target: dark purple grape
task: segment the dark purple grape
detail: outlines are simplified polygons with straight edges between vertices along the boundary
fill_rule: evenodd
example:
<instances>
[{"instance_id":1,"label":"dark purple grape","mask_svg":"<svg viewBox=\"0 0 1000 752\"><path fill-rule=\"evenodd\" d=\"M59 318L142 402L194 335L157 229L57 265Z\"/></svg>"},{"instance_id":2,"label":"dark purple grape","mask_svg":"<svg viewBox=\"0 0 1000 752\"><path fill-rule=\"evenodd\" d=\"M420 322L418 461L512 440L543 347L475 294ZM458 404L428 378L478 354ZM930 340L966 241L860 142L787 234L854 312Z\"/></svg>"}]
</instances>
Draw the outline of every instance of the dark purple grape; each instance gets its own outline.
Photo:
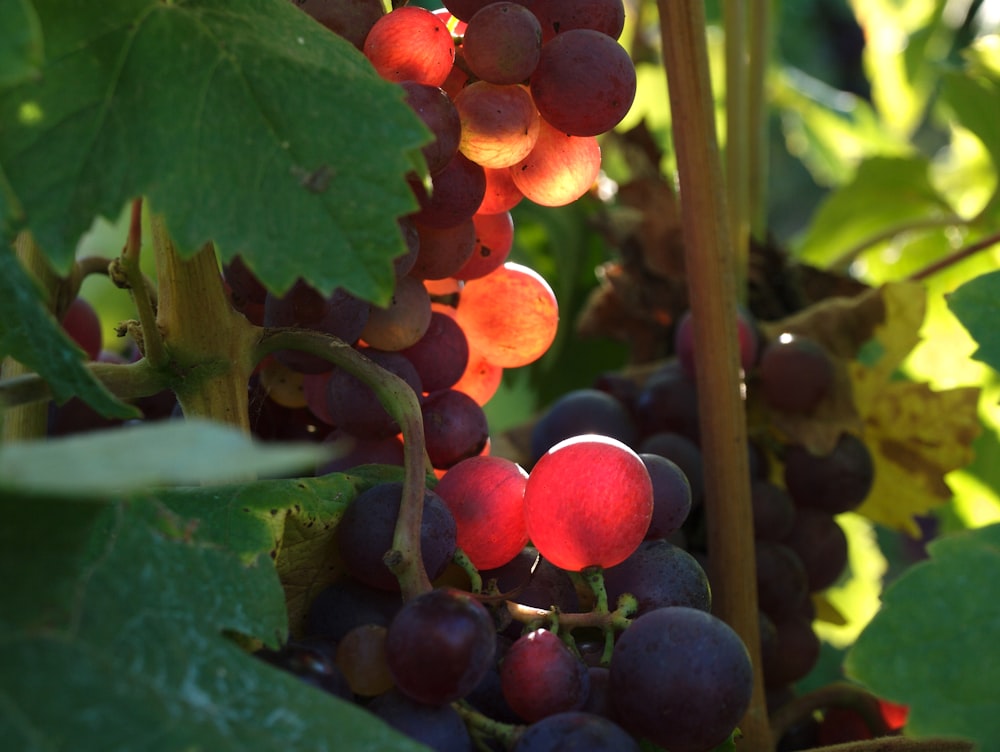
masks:
<instances>
[{"instance_id":1,"label":"dark purple grape","mask_svg":"<svg viewBox=\"0 0 1000 752\"><path fill-rule=\"evenodd\" d=\"M763 347L758 365L756 385L763 400L773 409L796 414L811 413L830 392L834 381L834 366L831 357L819 343L807 337L785 333Z\"/></svg>"},{"instance_id":2,"label":"dark purple grape","mask_svg":"<svg viewBox=\"0 0 1000 752\"><path fill-rule=\"evenodd\" d=\"M565 439L584 434L598 434L611 437L631 446L637 440L637 430L632 417L622 403L606 392L591 388L583 388L567 392L550 405L535 424L532 430L531 442L532 462L536 461L555 444Z\"/></svg>"},{"instance_id":3,"label":"dark purple grape","mask_svg":"<svg viewBox=\"0 0 1000 752\"><path fill-rule=\"evenodd\" d=\"M414 266L419 250L420 240L416 225L410 217L402 217L397 220L407 251L394 259L394 268L397 279L405 277Z\"/></svg>"},{"instance_id":4,"label":"dark purple grape","mask_svg":"<svg viewBox=\"0 0 1000 752\"><path fill-rule=\"evenodd\" d=\"M640 752L640 746L624 729L605 717L581 711L570 711L547 717L529 726L518 739L510 752L560 752L572 750L591 752Z\"/></svg>"},{"instance_id":5,"label":"dark purple grape","mask_svg":"<svg viewBox=\"0 0 1000 752\"><path fill-rule=\"evenodd\" d=\"M623 727L637 737L643 737L673 752L706 752L728 738L748 708L753 685L753 671L748 652L738 635L723 621L701 610L683 607L666 607L642 614L618 637L611 660L610 690L617 716Z\"/></svg>"},{"instance_id":6,"label":"dark purple grape","mask_svg":"<svg viewBox=\"0 0 1000 752\"><path fill-rule=\"evenodd\" d=\"M806 569L809 592L819 592L834 584L846 567L848 555L848 544L846 536L836 520L828 514L808 507L804 507L797 510L793 527L783 542L799 556Z\"/></svg>"},{"instance_id":7,"label":"dark purple grape","mask_svg":"<svg viewBox=\"0 0 1000 752\"><path fill-rule=\"evenodd\" d=\"M609 690L610 686L610 669L604 666L596 665L588 665L589 685L590 689L586 700L581 710L586 712L605 717L613 721L615 720L615 713Z\"/></svg>"},{"instance_id":8,"label":"dark purple grape","mask_svg":"<svg viewBox=\"0 0 1000 752\"><path fill-rule=\"evenodd\" d=\"M383 557L392 547L393 536L400 507L403 487L401 483L389 482L376 485L356 497L347 507L337 526L336 533L338 548L348 573L367 585L389 591L399 591L398 580L384 563ZM444 502L433 491L425 491L421 526L420 546L424 566L430 579L440 576L455 553L457 532L454 519Z\"/></svg>"},{"instance_id":9,"label":"dark purple grape","mask_svg":"<svg viewBox=\"0 0 1000 752\"><path fill-rule=\"evenodd\" d=\"M494 661L490 668L474 689L465 699L470 705L491 719L502 723L517 724L522 723L522 719L511 709L503 695L502 687L498 665L515 639L500 633L497 638L497 649Z\"/></svg>"},{"instance_id":10,"label":"dark purple grape","mask_svg":"<svg viewBox=\"0 0 1000 752\"><path fill-rule=\"evenodd\" d=\"M700 433L697 388L695 383L684 371L678 360L672 360L650 375L635 398L634 410L641 434L645 436L665 431L679 433L693 441L699 441Z\"/></svg>"},{"instance_id":11,"label":"dark purple grape","mask_svg":"<svg viewBox=\"0 0 1000 752\"><path fill-rule=\"evenodd\" d=\"M546 629L537 629L521 636L510 646L500 665L501 688L508 704L521 718L530 723L558 713L581 709L589 693L589 675L583 663L556 634Z\"/></svg>"},{"instance_id":12,"label":"dark purple grape","mask_svg":"<svg viewBox=\"0 0 1000 752\"><path fill-rule=\"evenodd\" d=\"M373 624L387 627L403 603L399 593L371 587L353 578L344 578L322 589L311 604L306 616L305 629L307 634L325 638L335 642L340 640L349 632L359 626Z\"/></svg>"},{"instance_id":13,"label":"dark purple grape","mask_svg":"<svg viewBox=\"0 0 1000 752\"><path fill-rule=\"evenodd\" d=\"M468 220L475 214L485 195L486 187L486 179L483 167L473 162L459 151L443 169L431 178L432 190L429 195L421 183L411 179L410 184L421 207L419 211L411 216L418 224L439 228L452 227Z\"/></svg>"},{"instance_id":14,"label":"dark purple grape","mask_svg":"<svg viewBox=\"0 0 1000 752\"><path fill-rule=\"evenodd\" d=\"M540 55L542 40L542 30L538 18L521 3L509 2L495 2L481 8L469 21L463 39L463 54L468 67L477 78L496 84L518 84L527 80L534 70Z\"/></svg>"},{"instance_id":15,"label":"dark purple grape","mask_svg":"<svg viewBox=\"0 0 1000 752\"><path fill-rule=\"evenodd\" d=\"M479 455L485 447L489 438L489 426L483 409L474 399L463 392L451 388L428 394L422 405L426 451L433 467L437 469L446 469L455 465L463 459Z\"/></svg>"},{"instance_id":16,"label":"dark purple grape","mask_svg":"<svg viewBox=\"0 0 1000 752\"><path fill-rule=\"evenodd\" d=\"M430 324L424 336L413 345L399 352L405 356L414 364L426 392L434 392L452 387L463 375L468 364L469 356L469 348L468 341L463 331L453 317L438 311L432 311Z\"/></svg>"},{"instance_id":17,"label":"dark purple grape","mask_svg":"<svg viewBox=\"0 0 1000 752\"><path fill-rule=\"evenodd\" d=\"M805 566L797 554L786 545L770 541L758 540L755 546L756 576L759 607L771 618L781 618L799 610L809 595L809 583Z\"/></svg>"},{"instance_id":18,"label":"dark purple grape","mask_svg":"<svg viewBox=\"0 0 1000 752\"><path fill-rule=\"evenodd\" d=\"M231 301L235 309L243 313L250 306L264 306L267 296L267 289L240 256L235 256L227 263L223 265L223 277L230 290Z\"/></svg>"},{"instance_id":19,"label":"dark purple grape","mask_svg":"<svg viewBox=\"0 0 1000 752\"><path fill-rule=\"evenodd\" d=\"M334 33L346 39L361 51L368 33L374 24L385 12L381 0L340 0L333 2L326 0L292 0L292 2Z\"/></svg>"},{"instance_id":20,"label":"dark purple grape","mask_svg":"<svg viewBox=\"0 0 1000 752\"><path fill-rule=\"evenodd\" d=\"M463 719L451 705L431 705L417 702L397 690L391 690L376 697L366 706L368 710L405 735L429 747L436 752L472 752L473 744Z\"/></svg>"},{"instance_id":21,"label":"dark purple grape","mask_svg":"<svg viewBox=\"0 0 1000 752\"><path fill-rule=\"evenodd\" d=\"M649 473L653 488L653 499L654 505L652 517L645 539L665 538L681 528L688 516L692 506L692 497L690 484L682 469L674 462L660 455L641 452L640 457Z\"/></svg>"},{"instance_id":22,"label":"dark purple grape","mask_svg":"<svg viewBox=\"0 0 1000 752\"><path fill-rule=\"evenodd\" d=\"M523 605L546 610L555 607L564 612L575 612L580 610L579 597L572 581L567 573L543 559L539 560L537 551L530 547L525 549L510 562L496 569L484 570L480 572L484 585L494 579L500 592L505 593L517 590L510 599Z\"/></svg>"},{"instance_id":23,"label":"dark purple grape","mask_svg":"<svg viewBox=\"0 0 1000 752\"><path fill-rule=\"evenodd\" d=\"M793 526L796 511L794 503L789 494L779 486L763 479L753 479L751 483L751 499L754 529L754 535L757 540L780 541L787 537Z\"/></svg>"},{"instance_id":24,"label":"dark purple grape","mask_svg":"<svg viewBox=\"0 0 1000 752\"><path fill-rule=\"evenodd\" d=\"M264 327L299 327L314 330L337 337L349 343L357 341L370 316L371 305L339 288L325 297L300 278L284 295L279 296L268 293L264 305ZM280 350L275 353L275 358L290 369L305 373L320 373L331 370L329 361L311 354L292 350Z\"/></svg>"},{"instance_id":25,"label":"dark purple grape","mask_svg":"<svg viewBox=\"0 0 1000 752\"><path fill-rule=\"evenodd\" d=\"M621 595L629 593L637 598L639 615L666 606L684 606L699 609L707 612L711 610L711 592L708 577L698 561L689 553L663 539L644 541L635 552L620 564L605 570L604 575L609 604L613 606Z\"/></svg>"},{"instance_id":26,"label":"dark purple grape","mask_svg":"<svg viewBox=\"0 0 1000 752\"><path fill-rule=\"evenodd\" d=\"M455 225L442 228L437 228L416 223L420 240L420 249L415 263L409 275L421 280L440 280L454 277L471 257L476 247L476 230L472 217Z\"/></svg>"},{"instance_id":27,"label":"dark purple grape","mask_svg":"<svg viewBox=\"0 0 1000 752\"><path fill-rule=\"evenodd\" d=\"M680 467L688 481L691 489L692 505L700 504L704 493L704 476L702 452L698 445L690 439L678 433L662 431L648 436L639 443L637 450L640 454L654 454L662 456L670 460Z\"/></svg>"},{"instance_id":28,"label":"dark purple grape","mask_svg":"<svg viewBox=\"0 0 1000 752\"><path fill-rule=\"evenodd\" d=\"M397 435L400 431L399 425L384 408L373 390L357 377L340 368L332 370L328 385L328 412L335 425L347 432L362 438L377 439ZM360 351L378 365L403 379L417 395L421 395L423 390L417 371L411 362L399 353L364 348Z\"/></svg>"},{"instance_id":29,"label":"dark purple grape","mask_svg":"<svg viewBox=\"0 0 1000 752\"><path fill-rule=\"evenodd\" d=\"M353 694L345 678L335 663L335 642L313 639L312 640L292 641L277 650L263 648L253 653L256 657L274 666L289 672L309 684L345 700L353 700Z\"/></svg>"},{"instance_id":30,"label":"dark purple grape","mask_svg":"<svg viewBox=\"0 0 1000 752\"><path fill-rule=\"evenodd\" d=\"M402 81L401 85L406 93L405 100L431 132L435 139L421 149L427 164L428 171L432 176L443 169L451 160L457 152L461 133L461 122L457 110L445 91L438 87L411 81Z\"/></svg>"},{"instance_id":31,"label":"dark purple grape","mask_svg":"<svg viewBox=\"0 0 1000 752\"><path fill-rule=\"evenodd\" d=\"M622 0L529 0L526 4L538 18L542 28L543 40L547 41L557 34L572 29L585 28L597 30L615 39L619 38L624 28L625 12Z\"/></svg>"},{"instance_id":32,"label":"dark purple grape","mask_svg":"<svg viewBox=\"0 0 1000 752\"><path fill-rule=\"evenodd\" d=\"M316 468L316 476L338 472L346 472L361 465L370 464L380 464L402 466L404 459L403 441L396 435L375 439L366 439L360 438L339 429L334 429L328 433L322 442L324 446L332 449L335 456Z\"/></svg>"},{"instance_id":33,"label":"dark purple grape","mask_svg":"<svg viewBox=\"0 0 1000 752\"><path fill-rule=\"evenodd\" d=\"M770 688L778 688L786 686L803 678L811 671L818 661L821 647L820 641L812 626L812 618L798 614L794 614L773 622L774 626L773 639L762 652L762 667L765 684Z\"/></svg>"},{"instance_id":34,"label":"dark purple grape","mask_svg":"<svg viewBox=\"0 0 1000 752\"><path fill-rule=\"evenodd\" d=\"M784 459L784 474L785 486L797 505L815 508L831 514L837 514L854 509L862 503L870 491L874 481L874 464L870 451L862 440L853 434L842 433L830 454L815 455L802 445L791 445L786 448Z\"/></svg>"},{"instance_id":35,"label":"dark purple grape","mask_svg":"<svg viewBox=\"0 0 1000 752\"><path fill-rule=\"evenodd\" d=\"M440 588L419 595L406 602L390 625L386 643L386 656L390 670L400 691L416 701L439 706L465 697L478 685L493 663L496 650L496 633L492 617L483 605L468 594L449 588Z\"/></svg>"}]
</instances>

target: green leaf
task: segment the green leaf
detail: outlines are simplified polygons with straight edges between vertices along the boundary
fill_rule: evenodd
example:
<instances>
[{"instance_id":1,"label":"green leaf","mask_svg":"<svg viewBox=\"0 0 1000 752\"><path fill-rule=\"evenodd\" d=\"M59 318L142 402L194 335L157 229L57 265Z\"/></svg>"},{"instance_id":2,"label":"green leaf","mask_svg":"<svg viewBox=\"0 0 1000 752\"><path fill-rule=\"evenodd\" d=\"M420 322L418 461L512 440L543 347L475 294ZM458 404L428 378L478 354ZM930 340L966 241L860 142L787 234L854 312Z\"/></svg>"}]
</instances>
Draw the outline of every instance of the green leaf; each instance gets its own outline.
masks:
<instances>
[{"instance_id":1,"label":"green leaf","mask_svg":"<svg viewBox=\"0 0 1000 752\"><path fill-rule=\"evenodd\" d=\"M57 403L62 403L73 397L79 397L106 417L132 418L140 415L136 409L118 400L99 383L84 366L85 355L66 334L44 304L38 286L21 265L8 245L0 243L0 329L0 358L10 356L34 371L50 385Z\"/></svg>"},{"instance_id":2,"label":"green leaf","mask_svg":"<svg viewBox=\"0 0 1000 752\"><path fill-rule=\"evenodd\" d=\"M75 519L40 515L38 508L9 497L2 499L5 523L1 536L9 540L28 533L48 536L52 529L65 527L81 555L64 557L61 573L53 571L47 546L23 547L21 560L0 559L5 590L19 592L21 606L31 595L20 574L41 566L69 595L62 613L51 615L50 593L33 591L48 617L36 607L0 613L0 733L7 747L20 750L158 750L198 749L249 752L293 749L414 751L421 749L357 706L337 700L247 654L222 633L231 632L276 643L286 629L283 596L273 565L265 557L248 565L232 552L202 540L194 530L156 501L109 504L91 527L78 527ZM45 511L65 511L68 505L56 505Z\"/></svg>"},{"instance_id":3,"label":"green leaf","mask_svg":"<svg viewBox=\"0 0 1000 752\"><path fill-rule=\"evenodd\" d=\"M881 697L911 706L906 732L914 737L957 736L977 742L981 749L992 749L1000 735L1000 716L995 712L1000 671L1000 602L990 596L1000 575L1000 524L943 537L929 545L930 560L916 565L885 590L883 606L849 652L845 662L845 671Z\"/></svg>"},{"instance_id":4,"label":"green leaf","mask_svg":"<svg viewBox=\"0 0 1000 752\"><path fill-rule=\"evenodd\" d=\"M253 473L264 476L311 467L329 456L322 446L311 444L265 445L252 439L233 427L198 419L146 423L39 441L8 443L0 448L0 488L28 493L91 498L159 485L177 485L226 482Z\"/></svg>"},{"instance_id":5,"label":"green leaf","mask_svg":"<svg viewBox=\"0 0 1000 752\"><path fill-rule=\"evenodd\" d=\"M802 161L819 185L840 185L853 178L859 159L877 154L883 155L900 154L907 148L905 142L887 131L868 102L855 95L834 89L794 68L784 67L775 78L773 100L779 113L788 151Z\"/></svg>"},{"instance_id":6,"label":"green leaf","mask_svg":"<svg viewBox=\"0 0 1000 752\"><path fill-rule=\"evenodd\" d=\"M996 326L1000 318L1000 271L994 271L980 276L964 284L947 296L948 305L951 310L979 345L972 357L989 365L1000 373L1000 329Z\"/></svg>"},{"instance_id":7,"label":"green leaf","mask_svg":"<svg viewBox=\"0 0 1000 752\"><path fill-rule=\"evenodd\" d=\"M934 188L929 179L927 159L920 156L907 157L873 157L861 162L852 182L835 191L820 205L796 251L801 260L820 266L827 266L852 251L856 246L893 228L916 227L941 221L954 215L947 203ZM890 238L883 238L881 243L871 246L879 247Z\"/></svg>"},{"instance_id":8,"label":"green leaf","mask_svg":"<svg viewBox=\"0 0 1000 752\"><path fill-rule=\"evenodd\" d=\"M0 16L4 21L0 28L0 88L13 85L38 74L44 55L44 48L40 22L31 0L0 0Z\"/></svg>"},{"instance_id":9,"label":"green leaf","mask_svg":"<svg viewBox=\"0 0 1000 752\"><path fill-rule=\"evenodd\" d=\"M250 561L261 553L273 559L284 589L291 633L298 635L307 611L316 595L343 572L335 542L336 525L345 509L356 496L377 483L402 480L402 469L394 466L373 465L356 468L349 473L306 478L260 481L254 483L200 488L169 489L157 493L157 498L180 516L196 520L199 537L220 544ZM258 526L238 524L246 515L260 522Z\"/></svg>"},{"instance_id":10,"label":"green leaf","mask_svg":"<svg viewBox=\"0 0 1000 752\"><path fill-rule=\"evenodd\" d=\"M0 95L0 163L22 205L33 234L59 271L68 270L76 242L97 216L116 216L125 202L140 194L163 216L183 255L191 255L207 241L215 240L225 260L239 253L271 289L283 292L301 275L325 292L339 286L372 301L387 303L394 283L392 259L405 250L396 219L418 206L404 177L429 133L404 101L402 87L382 80L359 51L285 0L113 0L96 4L36 0L48 44L43 77Z\"/></svg>"}]
</instances>

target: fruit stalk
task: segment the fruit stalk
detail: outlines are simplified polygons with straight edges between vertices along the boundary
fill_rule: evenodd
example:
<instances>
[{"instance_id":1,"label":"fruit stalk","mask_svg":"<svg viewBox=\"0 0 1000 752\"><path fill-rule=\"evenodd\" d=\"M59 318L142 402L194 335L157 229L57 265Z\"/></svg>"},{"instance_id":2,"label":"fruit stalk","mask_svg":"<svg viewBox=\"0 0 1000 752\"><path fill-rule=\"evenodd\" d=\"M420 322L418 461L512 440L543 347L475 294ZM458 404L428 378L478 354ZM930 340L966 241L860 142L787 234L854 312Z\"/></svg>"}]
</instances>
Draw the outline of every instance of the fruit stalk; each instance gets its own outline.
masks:
<instances>
[{"instance_id":1,"label":"fruit stalk","mask_svg":"<svg viewBox=\"0 0 1000 752\"><path fill-rule=\"evenodd\" d=\"M754 752L772 749L761 671L755 561L746 426L739 371L735 261L729 245L724 188L713 113L713 101L708 64L704 7L699 0L659 0L660 24L678 166L689 295L696 341L705 345L695 349L702 445L705 459L705 498L714 611L735 630L747 647L754 667L754 688L749 709L739 725L743 735L742 748Z\"/></svg>"},{"instance_id":2,"label":"fruit stalk","mask_svg":"<svg viewBox=\"0 0 1000 752\"><path fill-rule=\"evenodd\" d=\"M181 258L162 218L154 216L151 221L159 287L155 329L165 344L168 362L164 367L172 370L173 387L185 416L207 418L236 426L249 434L250 428L247 393L247 384L254 365L252 358L259 330L232 308L226 296L214 248L210 242L188 259Z\"/></svg>"},{"instance_id":3,"label":"fruit stalk","mask_svg":"<svg viewBox=\"0 0 1000 752\"><path fill-rule=\"evenodd\" d=\"M350 345L332 336L315 331L302 329L266 329L258 344L254 356L256 360L278 350L287 349L300 350L323 358L354 376L372 388L382 405L400 427L404 442L404 488L391 551L387 555L386 563L399 580L403 597L409 599L432 588L423 564L420 551L420 534L426 474L430 467L426 457L422 415L417 396L403 379L380 367Z\"/></svg>"}]
</instances>

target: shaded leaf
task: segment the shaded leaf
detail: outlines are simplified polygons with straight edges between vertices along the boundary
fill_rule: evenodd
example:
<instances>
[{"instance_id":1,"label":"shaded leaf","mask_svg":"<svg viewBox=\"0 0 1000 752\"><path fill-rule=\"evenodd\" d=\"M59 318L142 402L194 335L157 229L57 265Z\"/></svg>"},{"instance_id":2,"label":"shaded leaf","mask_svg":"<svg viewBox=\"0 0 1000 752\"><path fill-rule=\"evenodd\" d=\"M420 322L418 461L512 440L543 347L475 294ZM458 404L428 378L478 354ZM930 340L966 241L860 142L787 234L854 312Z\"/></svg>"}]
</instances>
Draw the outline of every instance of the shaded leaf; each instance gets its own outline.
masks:
<instances>
[{"instance_id":1,"label":"shaded leaf","mask_svg":"<svg viewBox=\"0 0 1000 752\"><path fill-rule=\"evenodd\" d=\"M400 467L372 465L355 468L349 473L306 478L259 481L254 483L201 488L170 489L158 492L157 498L182 517L196 521L199 537L219 544L249 560L263 554L273 559L284 590L291 634L299 634L304 617L315 596L342 572L334 540L337 523L346 508L356 496L377 483L403 480ZM246 524L247 516L260 524Z\"/></svg>"},{"instance_id":2,"label":"shaded leaf","mask_svg":"<svg viewBox=\"0 0 1000 752\"><path fill-rule=\"evenodd\" d=\"M0 487L33 493L87 498L159 485L178 485L229 481L252 474L267 475L310 467L327 458L329 452L314 443L266 445L252 439L233 427L198 419L146 423L33 442L17 442L0 446Z\"/></svg>"},{"instance_id":3,"label":"shaded leaf","mask_svg":"<svg viewBox=\"0 0 1000 752\"><path fill-rule=\"evenodd\" d=\"M1000 318L1000 270L979 276L964 284L948 296L947 301L950 309L978 343L978 347L972 357L989 365L995 370L1000 371L1000 328L996 325Z\"/></svg>"},{"instance_id":4,"label":"shaded leaf","mask_svg":"<svg viewBox=\"0 0 1000 752\"><path fill-rule=\"evenodd\" d=\"M1000 734L1000 717L996 712L1000 676L1000 603L995 598L979 597L992 592L1000 575L1000 524L945 537L929 544L930 560L913 567L885 590L882 608L848 652L845 667L849 675L866 685L874 694L911 707L906 732L913 737L950 736L966 738L978 744L978 749L991 750Z\"/></svg>"},{"instance_id":5,"label":"shaded leaf","mask_svg":"<svg viewBox=\"0 0 1000 752\"><path fill-rule=\"evenodd\" d=\"M0 88L13 85L38 74L45 54L40 22L31 0L0 0L0 17L5 21L0 27Z\"/></svg>"},{"instance_id":6,"label":"shaded leaf","mask_svg":"<svg viewBox=\"0 0 1000 752\"><path fill-rule=\"evenodd\" d=\"M57 402L61 404L77 395L104 416L122 418L138 417L139 413L136 409L116 399L90 373L84 366L85 353L75 345L48 310L44 303L38 287L16 258L12 249L4 243L0 243L0 329L0 358L10 356L40 375L50 386Z\"/></svg>"},{"instance_id":7,"label":"shaded leaf","mask_svg":"<svg viewBox=\"0 0 1000 752\"><path fill-rule=\"evenodd\" d=\"M283 292L301 275L325 292L339 285L367 299L386 303L394 283L392 258L405 250L395 219L417 207L405 178L415 153L429 134L405 103L401 87L381 80L360 52L284 0L192 0L170 3L153 0L118 0L68 5L60 0L37 0L36 5L46 35L47 53L43 77L0 95L0 164L22 205L33 234L60 272L68 270L77 240L97 216L116 216L126 201L143 194L168 225L183 254L191 255L208 240L216 241L225 260L240 253L268 286Z\"/></svg>"},{"instance_id":8,"label":"shaded leaf","mask_svg":"<svg viewBox=\"0 0 1000 752\"><path fill-rule=\"evenodd\" d=\"M143 749L282 750L422 750L361 709L328 696L248 655L221 633L231 631L276 643L286 629L283 596L274 568L266 557L248 565L226 549L201 541L196 532L152 498L143 502L109 504L93 528L73 528L81 554L58 580L73 591L67 611L39 625L37 609L0 615L0 662L6 667L0 678L0 730L7 745L19 750L84 749L119 750ZM29 530L39 511L15 499L3 498L5 517L13 530ZM3 570L4 584L29 596L13 571ZM47 557L44 548L17 563L29 569ZM47 522L53 528L73 522L51 517Z\"/></svg>"}]
</instances>

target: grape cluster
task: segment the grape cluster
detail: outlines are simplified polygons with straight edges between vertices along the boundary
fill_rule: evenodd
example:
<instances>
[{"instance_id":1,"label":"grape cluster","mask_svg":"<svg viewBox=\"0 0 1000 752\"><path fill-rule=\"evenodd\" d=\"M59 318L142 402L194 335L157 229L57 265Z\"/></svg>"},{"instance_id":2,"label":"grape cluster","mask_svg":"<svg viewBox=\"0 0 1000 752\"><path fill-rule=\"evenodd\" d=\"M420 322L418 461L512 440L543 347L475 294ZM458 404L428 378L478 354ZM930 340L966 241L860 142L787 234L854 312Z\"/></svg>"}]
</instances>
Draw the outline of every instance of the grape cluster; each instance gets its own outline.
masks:
<instances>
[{"instance_id":1,"label":"grape cluster","mask_svg":"<svg viewBox=\"0 0 1000 752\"><path fill-rule=\"evenodd\" d=\"M842 432L831 451L821 455L764 427L749 448L763 675L772 709L788 699L792 684L805 676L819 659L820 641L814 631L814 596L837 582L847 565L848 541L835 516L856 509L868 495L875 477L872 457L861 437ZM700 445L693 331L690 313L678 319L674 332L675 358L661 364L640 383L617 374L605 374L590 388L569 392L550 406L533 427L531 449L534 458L542 457L549 444L584 431L612 435L640 452L665 458L683 469L692 489L693 510L685 523L669 539L702 562L708 562L704 507L702 503L704 465ZM754 413L808 417L832 394L835 361L818 342L803 334L783 333L764 343L751 314L740 310L737 330L747 400L761 408Z\"/></svg>"},{"instance_id":2,"label":"grape cluster","mask_svg":"<svg viewBox=\"0 0 1000 752\"><path fill-rule=\"evenodd\" d=\"M437 749L471 749L474 742L528 752L556 749L566 736L577 739L583 750L637 750L642 739L681 752L706 752L729 738L749 704L753 676L748 651L734 631L712 614L709 579L696 557L666 538L677 534L692 509L692 489L680 466L658 455L639 454L615 438L587 432L554 444L527 471L510 459L489 455L464 458L442 473L433 490L426 490L420 535L422 558L435 588L404 601L383 557L390 548L403 487L399 483L380 483L352 500L338 524L335 538L345 574L323 590L311 605L303 631L308 645L326 642L356 701L412 737Z\"/></svg>"}]
</instances>

